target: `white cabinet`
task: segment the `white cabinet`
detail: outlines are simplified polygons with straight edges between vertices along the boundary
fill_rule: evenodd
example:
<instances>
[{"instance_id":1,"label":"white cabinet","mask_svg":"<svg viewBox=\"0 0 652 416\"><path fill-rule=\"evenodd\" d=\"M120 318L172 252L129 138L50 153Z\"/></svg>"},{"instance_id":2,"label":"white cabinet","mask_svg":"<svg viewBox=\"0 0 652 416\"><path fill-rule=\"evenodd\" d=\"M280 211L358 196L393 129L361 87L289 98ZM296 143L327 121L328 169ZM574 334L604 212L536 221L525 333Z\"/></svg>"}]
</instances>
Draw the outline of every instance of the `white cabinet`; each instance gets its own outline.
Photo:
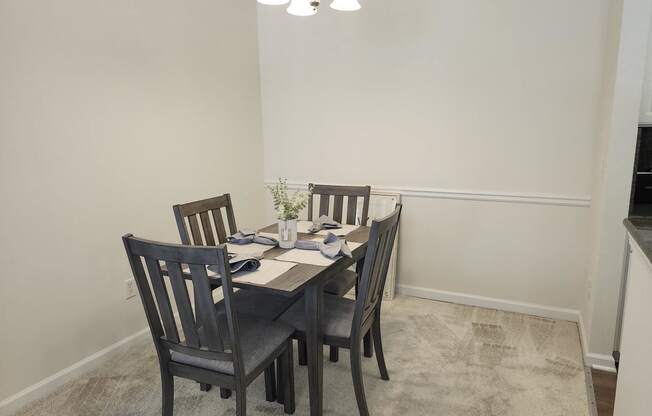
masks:
<instances>
[{"instance_id":1,"label":"white cabinet","mask_svg":"<svg viewBox=\"0 0 652 416\"><path fill-rule=\"evenodd\" d=\"M648 69L645 76L643 92L639 120L640 124L647 125L652 125L652 75ZM650 63L647 64L650 66Z\"/></svg>"},{"instance_id":2,"label":"white cabinet","mask_svg":"<svg viewBox=\"0 0 652 416\"><path fill-rule=\"evenodd\" d=\"M652 396L652 266L637 244L630 238L631 253L629 257L629 265L626 290L620 353L620 360L614 416L648 416L652 414L650 401Z\"/></svg>"},{"instance_id":3,"label":"white cabinet","mask_svg":"<svg viewBox=\"0 0 652 416\"><path fill-rule=\"evenodd\" d=\"M639 120L641 124L652 124L652 33L651 31L648 43L647 60L644 81Z\"/></svg>"}]
</instances>

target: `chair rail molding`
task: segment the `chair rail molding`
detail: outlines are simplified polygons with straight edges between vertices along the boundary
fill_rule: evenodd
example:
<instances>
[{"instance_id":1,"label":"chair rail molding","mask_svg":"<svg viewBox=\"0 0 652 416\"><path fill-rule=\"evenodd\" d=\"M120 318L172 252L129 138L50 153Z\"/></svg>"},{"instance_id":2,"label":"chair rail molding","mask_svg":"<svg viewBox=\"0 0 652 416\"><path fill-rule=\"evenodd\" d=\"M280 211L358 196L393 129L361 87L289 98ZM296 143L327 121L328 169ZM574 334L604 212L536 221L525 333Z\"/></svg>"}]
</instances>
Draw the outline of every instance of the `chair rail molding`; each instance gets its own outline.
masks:
<instances>
[{"instance_id":1,"label":"chair rail molding","mask_svg":"<svg viewBox=\"0 0 652 416\"><path fill-rule=\"evenodd\" d=\"M590 208L592 200L590 196L583 196L513 192L497 192L474 190L459 190L432 188L427 187L395 186L372 185L372 193L381 193L399 194L403 197L442 199L472 200L478 201L512 203L541 205L546 205ZM306 190L308 181L293 181L287 181L288 188L294 190ZM271 180L265 180L265 185L272 185L277 181ZM316 180L312 182L320 182Z\"/></svg>"}]
</instances>

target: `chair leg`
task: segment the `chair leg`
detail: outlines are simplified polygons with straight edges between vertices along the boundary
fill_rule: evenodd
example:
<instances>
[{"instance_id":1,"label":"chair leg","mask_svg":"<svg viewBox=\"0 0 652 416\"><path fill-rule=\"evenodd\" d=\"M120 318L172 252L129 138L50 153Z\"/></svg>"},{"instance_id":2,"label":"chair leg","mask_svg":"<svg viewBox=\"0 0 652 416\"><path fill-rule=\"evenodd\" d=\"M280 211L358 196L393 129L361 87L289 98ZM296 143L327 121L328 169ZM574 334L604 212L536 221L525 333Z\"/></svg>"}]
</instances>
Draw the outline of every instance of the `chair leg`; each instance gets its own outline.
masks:
<instances>
[{"instance_id":1,"label":"chair leg","mask_svg":"<svg viewBox=\"0 0 652 416\"><path fill-rule=\"evenodd\" d=\"M272 363L265 371L265 383L266 401L271 402L275 402L277 395L276 386L275 363Z\"/></svg>"},{"instance_id":2,"label":"chair leg","mask_svg":"<svg viewBox=\"0 0 652 416\"><path fill-rule=\"evenodd\" d=\"M165 371L161 371L162 393L162 416L173 416L174 391L174 381L173 376Z\"/></svg>"},{"instance_id":3,"label":"chair leg","mask_svg":"<svg viewBox=\"0 0 652 416\"><path fill-rule=\"evenodd\" d=\"M200 390L203 392L209 392L211 390L212 386L211 384L201 383L200 384Z\"/></svg>"},{"instance_id":4,"label":"chair leg","mask_svg":"<svg viewBox=\"0 0 652 416\"><path fill-rule=\"evenodd\" d=\"M289 341L284 362L284 377L283 375L284 383L284 412L287 414L294 414L295 410L295 396L293 355L292 342Z\"/></svg>"},{"instance_id":5,"label":"chair leg","mask_svg":"<svg viewBox=\"0 0 652 416\"><path fill-rule=\"evenodd\" d=\"M285 361L286 359L284 354L282 354L276 359L277 367L277 403L281 404L285 404L285 376L286 378L285 369L286 364ZM292 346L290 343L290 349Z\"/></svg>"},{"instance_id":6,"label":"chair leg","mask_svg":"<svg viewBox=\"0 0 652 416\"><path fill-rule=\"evenodd\" d=\"M381 379L388 381L389 377L384 357L382 343L380 323L380 319L376 318L372 325L372 335L376 357L379 369L381 375Z\"/></svg>"},{"instance_id":7,"label":"chair leg","mask_svg":"<svg viewBox=\"0 0 652 416\"><path fill-rule=\"evenodd\" d=\"M236 388L236 416L246 416L246 386Z\"/></svg>"},{"instance_id":8,"label":"chair leg","mask_svg":"<svg viewBox=\"0 0 652 416\"><path fill-rule=\"evenodd\" d=\"M223 399L227 399L231 397L232 392L230 389L224 388L220 388L220 397Z\"/></svg>"},{"instance_id":9,"label":"chair leg","mask_svg":"<svg viewBox=\"0 0 652 416\"><path fill-rule=\"evenodd\" d=\"M339 349L338 347L330 346L330 351L329 358L331 362L338 362L339 358Z\"/></svg>"},{"instance_id":10,"label":"chair leg","mask_svg":"<svg viewBox=\"0 0 652 416\"><path fill-rule=\"evenodd\" d=\"M305 341L300 340L299 339L297 343L298 347L298 361L300 366L306 366L307 364L307 345Z\"/></svg>"},{"instance_id":11,"label":"chair leg","mask_svg":"<svg viewBox=\"0 0 652 416\"><path fill-rule=\"evenodd\" d=\"M361 339L351 339L351 345L350 356L353 384L360 416L369 416L369 413L366 400L363 381L361 359L362 353L361 348Z\"/></svg>"},{"instance_id":12,"label":"chair leg","mask_svg":"<svg viewBox=\"0 0 652 416\"><path fill-rule=\"evenodd\" d=\"M371 336L371 330L370 330L365 334L363 342L364 346L364 356L368 358L373 356L373 348Z\"/></svg>"}]
</instances>

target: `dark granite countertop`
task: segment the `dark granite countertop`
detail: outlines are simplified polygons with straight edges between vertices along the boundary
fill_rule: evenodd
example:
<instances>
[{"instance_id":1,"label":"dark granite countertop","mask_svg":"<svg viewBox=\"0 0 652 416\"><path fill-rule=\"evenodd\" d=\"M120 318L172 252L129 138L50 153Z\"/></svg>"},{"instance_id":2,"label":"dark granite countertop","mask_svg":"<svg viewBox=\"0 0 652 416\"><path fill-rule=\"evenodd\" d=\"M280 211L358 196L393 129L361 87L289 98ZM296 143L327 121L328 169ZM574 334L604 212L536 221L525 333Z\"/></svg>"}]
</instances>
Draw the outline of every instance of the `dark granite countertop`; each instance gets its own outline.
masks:
<instances>
[{"instance_id":1,"label":"dark granite countertop","mask_svg":"<svg viewBox=\"0 0 652 416\"><path fill-rule=\"evenodd\" d=\"M628 232L640 247L643 252L652 263L652 218L636 217L631 217L624 220L623 222Z\"/></svg>"}]
</instances>

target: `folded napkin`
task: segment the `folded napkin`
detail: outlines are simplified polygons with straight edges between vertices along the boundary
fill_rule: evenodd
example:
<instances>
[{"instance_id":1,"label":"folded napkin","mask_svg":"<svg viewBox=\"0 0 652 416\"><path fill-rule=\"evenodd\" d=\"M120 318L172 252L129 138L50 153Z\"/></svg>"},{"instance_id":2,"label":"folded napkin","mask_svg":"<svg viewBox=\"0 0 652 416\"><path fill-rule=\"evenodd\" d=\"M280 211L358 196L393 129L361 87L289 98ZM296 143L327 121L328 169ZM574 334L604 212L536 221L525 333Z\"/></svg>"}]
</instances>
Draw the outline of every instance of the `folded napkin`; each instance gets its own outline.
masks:
<instances>
[{"instance_id":1,"label":"folded napkin","mask_svg":"<svg viewBox=\"0 0 652 416\"><path fill-rule=\"evenodd\" d=\"M341 228L341 224L335 221L331 218L326 215L322 215L315 221L313 221L313 224L308 230L309 233L316 233L324 229L336 229Z\"/></svg>"},{"instance_id":2,"label":"folded napkin","mask_svg":"<svg viewBox=\"0 0 652 416\"><path fill-rule=\"evenodd\" d=\"M329 232L323 241L315 240L298 240L295 244L295 248L303 250L319 250L324 256L332 259L339 256L352 257L351 249L349 248L344 239L340 239L332 233Z\"/></svg>"},{"instance_id":3,"label":"folded napkin","mask_svg":"<svg viewBox=\"0 0 652 416\"><path fill-rule=\"evenodd\" d=\"M240 245L244 245L248 244L255 243L272 246L277 246L279 241L271 237L258 235L255 231L250 230L246 229L243 229L228 238L228 242L234 244Z\"/></svg>"},{"instance_id":4,"label":"folded napkin","mask_svg":"<svg viewBox=\"0 0 652 416\"><path fill-rule=\"evenodd\" d=\"M258 256L246 255L240 254L242 255L229 255L229 264L231 269L231 273L234 274L240 272L249 272L254 271L260 268L261 264L260 260L262 257ZM216 266L208 266L208 270L213 272L219 274L219 271Z\"/></svg>"}]
</instances>

